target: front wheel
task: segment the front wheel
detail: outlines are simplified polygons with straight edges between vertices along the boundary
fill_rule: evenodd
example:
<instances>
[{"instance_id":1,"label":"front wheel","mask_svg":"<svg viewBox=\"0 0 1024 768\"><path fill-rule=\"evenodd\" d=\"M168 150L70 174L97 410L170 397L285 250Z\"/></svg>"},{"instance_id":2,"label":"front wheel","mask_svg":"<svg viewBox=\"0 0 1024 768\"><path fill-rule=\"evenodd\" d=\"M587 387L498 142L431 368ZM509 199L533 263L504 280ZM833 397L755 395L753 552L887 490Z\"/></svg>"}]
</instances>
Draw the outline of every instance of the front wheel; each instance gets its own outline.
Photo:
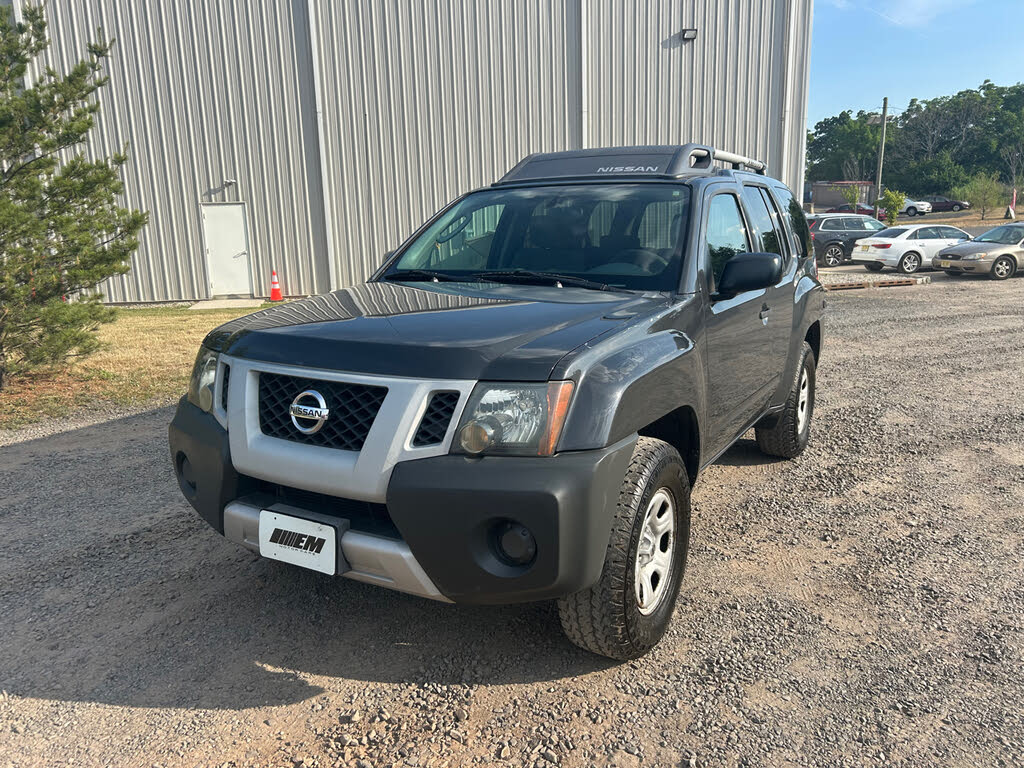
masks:
<instances>
[{"instance_id":1,"label":"front wheel","mask_svg":"<svg viewBox=\"0 0 1024 768\"><path fill-rule=\"evenodd\" d=\"M1007 256L1004 256L997 259L994 263L990 274L993 279L1000 280L1005 280L1012 276L1016 270L1016 264L1013 259Z\"/></svg>"},{"instance_id":2,"label":"front wheel","mask_svg":"<svg viewBox=\"0 0 1024 768\"><path fill-rule=\"evenodd\" d=\"M909 252L900 259L898 266L898 270L904 274L911 274L917 272L920 268L922 263L920 255L914 252Z\"/></svg>"},{"instance_id":3,"label":"front wheel","mask_svg":"<svg viewBox=\"0 0 1024 768\"><path fill-rule=\"evenodd\" d=\"M815 400L816 360L810 345L804 342L791 389L784 406L772 426L755 427L755 435L758 446L764 453L785 458L794 458L802 453L808 444Z\"/></svg>"},{"instance_id":4,"label":"front wheel","mask_svg":"<svg viewBox=\"0 0 1024 768\"><path fill-rule=\"evenodd\" d=\"M842 263L844 256L843 247L837 244L827 246L824 252L824 262L826 266L833 267L838 266Z\"/></svg>"},{"instance_id":5,"label":"front wheel","mask_svg":"<svg viewBox=\"0 0 1024 768\"><path fill-rule=\"evenodd\" d=\"M677 450L667 442L642 436L638 441L620 491L601 577L595 585L558 601L560 620L565 633L573 643L591 652L622 661L637 658L653 648L664 634L671 619L686 564L690 530L690 493L688 475Z\"/></svg>"},{"instance_id":6,"label":"front wheel","mask_svg":"<svg viewBox=\"0 0 1024 768\"><path fill-rule=\"evenodd\" d=\"M958 212L961 210L961 206L957 204L955 204L951 207L953 212Z\"/></svg>"},{"instance_id":7,"label":"front wheel","mask_svg":"<svg viewBox=\"0 0 1024 768\"><path fill-rule=\"evenodd\" d=\"M916 207L910 206L912 207L907 208L906 213L907 216L912 217L916 216L918 211L917 211Z\"/></svg>"}]
</instances>

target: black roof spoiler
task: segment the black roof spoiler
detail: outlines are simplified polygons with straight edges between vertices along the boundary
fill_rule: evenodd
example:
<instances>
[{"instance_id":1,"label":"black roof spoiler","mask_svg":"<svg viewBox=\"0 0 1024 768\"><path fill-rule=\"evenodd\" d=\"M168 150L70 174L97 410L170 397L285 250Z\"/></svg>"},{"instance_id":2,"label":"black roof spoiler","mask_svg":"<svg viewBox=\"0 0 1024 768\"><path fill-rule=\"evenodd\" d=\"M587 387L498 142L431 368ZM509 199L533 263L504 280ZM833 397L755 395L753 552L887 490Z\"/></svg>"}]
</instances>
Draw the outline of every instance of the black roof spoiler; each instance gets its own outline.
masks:
<instances>
[{"instance_id":1,"label":"black roof spoiler","mask_svg":"<svg viewBox=\"0 0 1024 768\"><path fill-rule=\"evenodd\" d=\"M544 180L619 177L676 179L697 172L710 170L713 160L726 163L736 170L749 170L761 174L766 173L766 164L761 161L704 145L691 143L680 146L671 145L598 148L560 152L529 154L492 186Z\"/></svg>"}]
</instances>

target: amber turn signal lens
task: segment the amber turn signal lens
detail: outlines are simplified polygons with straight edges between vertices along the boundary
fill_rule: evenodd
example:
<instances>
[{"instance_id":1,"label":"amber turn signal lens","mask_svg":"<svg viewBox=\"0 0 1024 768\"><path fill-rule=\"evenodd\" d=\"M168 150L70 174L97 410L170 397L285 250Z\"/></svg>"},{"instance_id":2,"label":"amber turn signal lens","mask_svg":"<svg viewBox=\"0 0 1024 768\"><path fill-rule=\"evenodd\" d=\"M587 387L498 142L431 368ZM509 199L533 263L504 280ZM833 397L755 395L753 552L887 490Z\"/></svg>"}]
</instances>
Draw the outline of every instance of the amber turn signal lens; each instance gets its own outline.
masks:
<instances>
[{"instance_id":1,"label":"amber turn signal lens","mask_svg":"<svg viewBox=\"0 0 1024 768\"><path fill-rule=\"evenodd\" d=\"M574 383L570 381L555 381L549 383L547 393L547 404L548 416L546 428L538 447L538 456L550 456L554 454L557 443L566 418L574 387Z\"/></svg>"}]
</instances>

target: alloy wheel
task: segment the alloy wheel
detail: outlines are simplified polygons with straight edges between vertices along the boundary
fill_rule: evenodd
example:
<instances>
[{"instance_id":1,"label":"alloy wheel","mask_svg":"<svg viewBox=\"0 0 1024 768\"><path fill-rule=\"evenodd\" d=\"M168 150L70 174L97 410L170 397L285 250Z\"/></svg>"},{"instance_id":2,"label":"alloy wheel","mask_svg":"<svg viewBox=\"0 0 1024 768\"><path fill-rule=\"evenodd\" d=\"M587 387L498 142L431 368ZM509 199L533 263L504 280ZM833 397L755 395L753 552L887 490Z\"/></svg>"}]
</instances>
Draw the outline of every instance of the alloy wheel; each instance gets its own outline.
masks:
<instances>
[{"instance_id":1,"label":"alloy wheel","mask_svg":"<svg viewBox=\"0 0 1024 768\"><path fill-rule=\"evenodd\" d=\"M809 376L805 367L801 373L799 388L797 410L797 428L798 434L802 434L807 425L809 415L810 391Z\"/></svg>"},{"instance_id":2,"label":"alloy wheel","mask_svg":"<svg viewBox=\"0 0 1024 768\"><path fill-rule=\"evenodd\" d=\"M659 488L652 497L646 510L637 548L634 570L634 591L639 612L644 615L652 614L661 603L669 587L673 562L675 538L675 510L672 496L666 488Z\"/></svg>"}]
</instances>

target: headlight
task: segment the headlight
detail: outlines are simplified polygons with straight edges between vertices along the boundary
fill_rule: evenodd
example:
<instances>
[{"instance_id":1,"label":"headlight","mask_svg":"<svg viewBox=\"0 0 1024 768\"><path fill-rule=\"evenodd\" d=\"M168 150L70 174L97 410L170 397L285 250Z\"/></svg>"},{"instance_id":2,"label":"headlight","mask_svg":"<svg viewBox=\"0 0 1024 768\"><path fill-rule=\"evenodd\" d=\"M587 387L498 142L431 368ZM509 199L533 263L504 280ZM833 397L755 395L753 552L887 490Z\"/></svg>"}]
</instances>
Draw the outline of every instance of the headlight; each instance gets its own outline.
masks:
<instances>
[{"instance_id":1,"label":"headlight","mask_svg":"<svg viewBox=\"0 0 1024 768\"><path fill-rule=\"evenodd\" d=\"M988 255L985 253L972 253L962 257L962 260L967 261L975 261L980 260L986 257Z\"/></svg>"},{"instance_id":2,"label":"headlight","mask_svg":"<svg viewBox=\"0 0 1024 768\"><path fill-rule=\"evenodd\" d=\"M488 454L495 455L548 456L553 454L566 416L574 385L570 380L532 384L512 383L481 383L476 386L466 406L452 451L474 455Z\"/></svg>"},{"instance_id":3,"label":"headlight","mask_svg":"<svg viewBox=\"0 0 1024 768\"><path fill-rule=\"evenodd\" d=\"M190 402L208 413L212 408L213 402L213 388L220 354L202 347L196 359L189 384L187 397Z\"/></svg>"}]
</instances>

